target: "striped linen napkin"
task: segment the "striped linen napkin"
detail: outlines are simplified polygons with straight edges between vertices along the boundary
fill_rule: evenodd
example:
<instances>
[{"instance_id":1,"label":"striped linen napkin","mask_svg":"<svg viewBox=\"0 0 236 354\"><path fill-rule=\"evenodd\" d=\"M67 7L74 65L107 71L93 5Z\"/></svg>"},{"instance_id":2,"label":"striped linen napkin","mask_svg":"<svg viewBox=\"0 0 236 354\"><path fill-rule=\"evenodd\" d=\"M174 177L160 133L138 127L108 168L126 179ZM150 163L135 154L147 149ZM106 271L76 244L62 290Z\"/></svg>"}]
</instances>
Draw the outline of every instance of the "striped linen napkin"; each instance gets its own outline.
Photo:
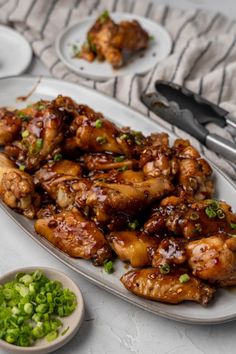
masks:
<instances>
[{"instance_id":1,"label":"striped linen napkin","mask_svg":"<svg viewBox=\"0 0 236 354\"><path fill-rule=\"evenodd\" d=\"M60 79L71 81L91 87L107 94L140 111L156 121L161 125L170 129L180 137L187 138L199 149L201 153L211 160L234 179L236 179L236 165L228 162L203 146L188 134L169 124L153 114L141 103L139 98L142 91L148 92L153 90L155 80L160 79L171 80L201 94L211 101L216 103L236 116L236 19L229 19L219 13L209 13L204 10L187 11L140 0L20 0L0 0L0 23L11 25L26 37L31 44L35 54L48 68L52 75ZM75 23L83 17L100 13L106 9L110 11L128 12L148 17L166 27L173 40L172 54L166 59L157 64L149 73L110 79L104 82L85 79L67 69L57 56L54 48L55 38L60 30ZM232 141L236 140L227 130L220 128L213 124L209 124L208 128L212 133L216 133Z\"/></svg>"}]
</instances>

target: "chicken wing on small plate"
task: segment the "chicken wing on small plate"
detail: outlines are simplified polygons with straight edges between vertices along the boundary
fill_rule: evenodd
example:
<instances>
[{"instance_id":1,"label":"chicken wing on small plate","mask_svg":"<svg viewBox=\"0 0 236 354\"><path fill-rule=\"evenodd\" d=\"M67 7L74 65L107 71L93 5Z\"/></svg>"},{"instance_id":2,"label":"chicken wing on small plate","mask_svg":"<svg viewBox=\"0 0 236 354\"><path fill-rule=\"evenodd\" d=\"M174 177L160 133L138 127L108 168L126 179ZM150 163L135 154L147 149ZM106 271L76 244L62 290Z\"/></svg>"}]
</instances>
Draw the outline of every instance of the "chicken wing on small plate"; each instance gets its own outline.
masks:
<instances>
[{"instance_id":1,"label":"chicken wing on small plate","mask_svg":"<svg viewBox=\"0 0 236 354\"><path fill-rule=\"evenodd\" d=\"M106 60L116 69L124 65L127 59L127 54L129 56L142 49L146 49L149 42L149 35L141 26L137 20L129 21L123 21L117 24L110 17L106 10L102 15L99 16L95 23L89 31L87 35L87 43L83 45L82 49L78 55L78 58L82 58L89 61L94 61L96 57L100 60Z\"/></svg>"}]
</instances>

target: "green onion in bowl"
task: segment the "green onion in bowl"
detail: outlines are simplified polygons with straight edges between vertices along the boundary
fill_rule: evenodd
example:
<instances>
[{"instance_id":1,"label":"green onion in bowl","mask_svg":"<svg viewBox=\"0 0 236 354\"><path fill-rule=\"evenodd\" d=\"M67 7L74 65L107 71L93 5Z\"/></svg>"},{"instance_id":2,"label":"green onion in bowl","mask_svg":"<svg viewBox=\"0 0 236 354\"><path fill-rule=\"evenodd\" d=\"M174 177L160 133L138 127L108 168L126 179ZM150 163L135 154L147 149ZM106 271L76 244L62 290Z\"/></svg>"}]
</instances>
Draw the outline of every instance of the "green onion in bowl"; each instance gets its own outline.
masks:
<instances>
[{"instance_id":1,"label":"green onion in bowl","mask_svg":"<svg viewBox=\"0 0 236 354\"><path fill-rule=\"evenodd\" d=\"M64 274L53 269L49 268L30 267L8 273L0 278L0 346L12 353L48 353L59 348L71 339L76 332L82 322L84 311L84 305L82 296L80 290L74 282Z\"/></svg>"}]
</instances>

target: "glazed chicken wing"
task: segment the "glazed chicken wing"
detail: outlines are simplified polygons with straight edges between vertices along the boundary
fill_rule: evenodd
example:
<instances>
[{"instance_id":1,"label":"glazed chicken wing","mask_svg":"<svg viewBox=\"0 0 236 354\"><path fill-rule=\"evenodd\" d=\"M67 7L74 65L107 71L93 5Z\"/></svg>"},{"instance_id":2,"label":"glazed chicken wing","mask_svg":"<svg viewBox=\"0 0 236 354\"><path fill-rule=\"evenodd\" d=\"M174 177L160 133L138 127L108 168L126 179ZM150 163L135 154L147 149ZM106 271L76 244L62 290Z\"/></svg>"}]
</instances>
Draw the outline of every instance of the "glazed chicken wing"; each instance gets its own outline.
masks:
<instances>
[{"instance_id":1,"label":"glazed chicken wing","mask_svg":"<svg viewBox=\"0 0 236 354\"><path fill-rule=\"evenodd\" d=\"M34 183L39 186L41 186L56 203L58 207L65 208L70 208L75 206L75 202L79 195L82 199L82 192L89 189L92 183L87 179L82 178L82 171L81 167L79 163L67 160L62 160L53 163L49 163L45 165L35 173L34 179Z\"/></svg>"},{"instance_id":2,"label":"glazed chicken wing","mask_svg":"<svg viewBox=\"0 0 236 354\"><path fill-rule=\"evenodd\" d=\"M125 64L127 57L140 50L147 48L149 40L149 35L141 26L138 21L123 21L117 24L110 18L108 13L104 12L96 21L95 23L89 31L87 35L88 42L83 46L81 51L78 55L78 57L92 62L96 57L100 60L106 60L111 64L113 68L118 68Z\"/></svg>"},{"instance_id":3,"label":"glazed chicken wing","mask_svg":"<svg viewBox=\"0 0 236 354\"><path fill-rule=\"evenodd\" d=\"M38 194L35 190L33 182L32 177L23 171L19 170L12 161L10 161L4 153L0 153L0 196L4 203L5 203L11 208L17 210L29 218L34 218L40 203L40 198Z\"/></svg>"},{"instance_id":4,"label":"glazed chicken wing","mask_svg":"<svg viewBox=\"0 0 236 354\"><path fill-rule=\"evenodd\" d=\"M211 198L213 193L213 182L209 179L212 173L212 169L206 160L202 159L196 149L192 146L190 144L188 140L177 139L174 144L173 149L174 154L178 160L178 176L177 174L179 189L179 194L188 196L193 197L197 200L202 200L207 198Z\"/></svg>"},{"instance_id":5,"label":"glazed chicken wing","mask_svg":"<svg viewBox=\"0 0 236 354\"><path fill-rule=\"evenodd\" d=\"M161 133L159 134L152 134L147 140L147 145L140 155L140 166L147 177L150 178L162 176L168 177L172 179L177 174L178 170L178 162L177 158L173 155L172 151L169 145L169 141L167 133Z\"/></svg>"},{"instance_id":6,"label":"glazed chicken wing","mask_svg":"<svg viewBox=\"0 0 236 354\"><path fill-rule=\"evenodd\" d=\"M166 198L161 201L160 206L155 207L151 216L144 226L145 232L153 234L160 234L167 232L174 234L178 236L183 236L188 239L214 235L219 232L229 233L232 230L230 224L236 222L236 215L232 213L231 208L229 205L222 201L210 200L197 201L191 200L185 200L179 197L172 196Z\"/></svg>"},{"instance_id":7,"label":"glazed chicken wing","mask_svg":"<svg viewBox=\"0 0 236 354\"><path fill-rule=\"evenodd\" d=\"M167 303L177 304L186 301L194 301L206 306L214 295L215 289L204 283L200 280L190 275L188 282L181 283L179 278L181 274L179 271L172 274L161 274L158 268L147 268L149 269L133 270L129 271L121 277L121 281L126 288L126 289L139 296L152 300Z\"/></svg>"},{"instance_id":8,"label":"glazed chicken wing","mask_svg":"<svg viewBox=\"0 0 236 354\"><path fill-rule=\"evenodd\" d=\"M62 211L64 212L40 219L35 222L35 229L37 233L45 238L58 248L72 257L87 259L91 259L95 265L102 265L107 260L112 258L112 252L103 234L95 225L92 221L87 220L77 211Z\"/></svg>"},{"instance_id":9,"label":"glazed chicken wing","mask_svg":"<svg viewBox=\"0 0 236 354\"><path fill-rule=\"evenodd\" d=\"M66 139L64 148L67 153L77 148L78 148L84 151L101 153L102 152L109 152L122 155L129 157L134 156L144 143L145 139L143 135L136 132L133 132L128 129L121 130L113 123L105 118L101 113L97 113L87 106L81 105L78 110L77 116L74 119L70 126L70 136Z\"/></svg>"},{"instance_id":10,"label":"glazed chicken wing","mask_svg":"<svg viewBox=\"0 0 236 354\"><path fill-rule=\"evenodd\" d=\"M17 111L12 112L4 108L0 109L0 145L5 145L10 143L15 139L17 138L20 132L22 124L22 120L17 113Z\"/></svg>"},{"instance_id":11,"label":"glazed chicken wing","mask_svg":"<svg viewBox=\"0 0 236 354\"><path fill-rule=\"evenodd\" d=\"M129 261L132 267L141 267L146 266L151 264L148 254L148 249L155 249L158 247L159 241L157 238L145 235L144 233L136 231L124 231L120 232L114 232L110 233L107 237L108 241L112 248L118 256L122 261Z\"/></svg>"},{"instance_id":12,"label":"glazed chicken wing","mask_svg":"<svg viewBox=\"0 0 236 354\"><path fill-rule=\"evenodd\" d=\"M5 151L8 156L19 164L24 166L27 171L33 171L40 167L41 162L48 159L54 155L54 151L62 140L63 138L63 124L66 117L64 112L57 107L54 101L46 104L42 103L34 106L38 108L32 118L24 127L24 129L21 134L21 139L15 141L10 145L6 146Z\"/></svg>"},{"instance_id":13,"label":"glazed chicken wing","mask_svg":"<svg viewBox=\"0 0 236 354\"><path fill-rule=\"evenodd\" d=\"M227 286L236 285L236 237L229 237L219 234L217 235L190 242L188 244L186 248L187 252L188 261L189 265L192 270L194 275L200 278L208 281L212 283L216 283L222 287Z\"/></svg>"},{"instance_id":14,"label":"glazed chicken wing","mask_svg":"<svg viewBox=\"0 0 236 354\"><path fill-rule=\"evenodd\" d=\"M131 170L137 168L138 164L138 161L134 159L128 159L123 155L119 155L117 156L113 154L101 153L95 153L93 154L85 154L83 157L83 162L86 169L90 171L97 171L95 170L102 171L116 169L119 171L129 169Z\"/></svg>"},{"instance_id":15,"label":"glazed chicken wing","mask_svg":"<svg viewBox=\"0 0 236 354\"><path fill-rule=\"evenodd\" d=\"M107 222L110 218L111 215L115 215L119 212L131 215L135 215L153 202L174 189L168 179L161 177L160 178L150 179L142 182L134 183L132 185L98 182L94 184L87 194L86 205L93 210L97 221L102 222Z\"/></svg>"},{"instance_id":16,"label":"glazed chicken wing","mask_svg":"<svg viewBox=\"0 0 236 354\"><path fill-rule=\"evenodd\" d=\"M149 258L152 258L152 267L161 267L167 265L165 264L172 265L178 265L182 264L186 262L187 258L185 247L185 243L180 239L179 239L171 237L167 238L164 238L160 243L157 249L153 248L149 250L149 254L150 254Z\"/></svg>"}]
</instances>

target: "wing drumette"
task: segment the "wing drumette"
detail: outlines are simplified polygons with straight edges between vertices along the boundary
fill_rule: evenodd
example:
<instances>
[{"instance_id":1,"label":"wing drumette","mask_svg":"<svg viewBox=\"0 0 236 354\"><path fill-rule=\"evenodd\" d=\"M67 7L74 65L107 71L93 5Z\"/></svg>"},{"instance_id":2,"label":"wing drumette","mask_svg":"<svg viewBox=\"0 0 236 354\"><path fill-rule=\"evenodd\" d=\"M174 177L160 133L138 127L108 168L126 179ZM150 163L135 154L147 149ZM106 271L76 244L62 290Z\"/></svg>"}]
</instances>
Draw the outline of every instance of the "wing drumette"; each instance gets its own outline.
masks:
<instances>
[{"instance_id":1,"label":"wing drumette","mask_svg":"<svg viewBox=\"0 0 236 354\"><path fill-rule=\"evenodd\" d=\"M193 272L193 274L199 278L206 280L212 283L216 283L223 287L228 286L236 285L236 237L228 237L222 234L218 234L207 238L202 238L199 240L189 242L186 247L187 255L188 259L188 263Z\"/></svg>"},{"instance_id":2,"label":"wing drumette","mask_svg":"<svg viewBox=\"0 0 236 354\"><path fill-rule=\"evenodd\" d=\"M31 108L33 111L33 115L29 121L24 125L24 129L21 133L21 139L15 141L10 145L6 146L5 151L8 156L19 164L24 166L27 171L33 171L40 167L41 162L48 159L53 156L55 150L63 139L63 128L66 117L66 112L58 107L54 101L48 102L40 101Z\"/></svg>"},{"instance_id":3,"label":"wing drumette","mask_svg":"<svg viewBox=\"0 0 236 354\"><path fill-rule=\"evenodd\" d=\"M19 170L12 161L10 161L4 153L0 153L0 196L3 201L11 208L15 209L23 214L29 218L34 218L38 209L40 202L40 197L35 191L33 182L32 177L23 171Z\"/></svg>"}]
</instances>

